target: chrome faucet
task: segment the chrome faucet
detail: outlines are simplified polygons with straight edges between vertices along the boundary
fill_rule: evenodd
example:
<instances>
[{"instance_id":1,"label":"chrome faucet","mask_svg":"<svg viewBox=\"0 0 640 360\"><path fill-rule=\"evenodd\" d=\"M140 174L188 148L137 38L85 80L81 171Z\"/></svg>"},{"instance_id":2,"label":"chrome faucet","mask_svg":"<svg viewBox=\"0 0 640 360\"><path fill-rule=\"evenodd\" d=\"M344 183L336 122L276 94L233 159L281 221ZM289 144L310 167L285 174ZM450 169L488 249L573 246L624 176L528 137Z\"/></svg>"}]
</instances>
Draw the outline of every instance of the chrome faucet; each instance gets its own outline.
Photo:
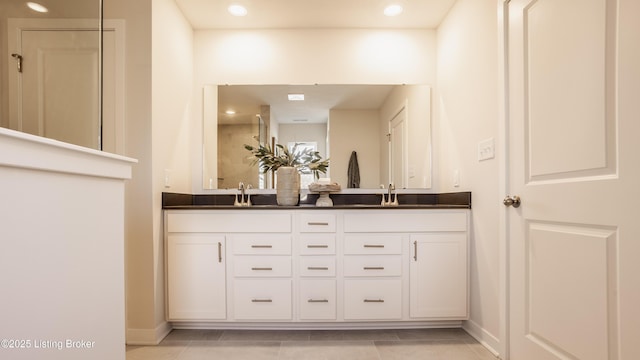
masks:
<instances>
[{"instance_id":1,"label":"chrome faucet","mask_svg":"<svg viewBox=\"0 0 640 360\"><path fill-rule=\"evenodd\" d=\"M392 183L390 183L387 190L388 190L387 194L387 198L385 201L385 196L383 192L382 194L381 206L398 206L397 192L394 195L393 191L395 190L395 185ZM393 199L392 201L392 197L393 195Z\"/></svg>"},{"instance_id":2,"label":"chrome faucet","mask_svg":"<svg viewBox=\"0 0 640 360\"><path fill-rule=\"evenodd\" d=\"M245 202L245 186L243 182L239 182L238 190L240 191L240 201L238 201L238 193L235 194L235 197L234 206L251 206L250 194L247 193ZM246 188L247 191L253 187L249 184Z\"/></svg>"}]
</instances>

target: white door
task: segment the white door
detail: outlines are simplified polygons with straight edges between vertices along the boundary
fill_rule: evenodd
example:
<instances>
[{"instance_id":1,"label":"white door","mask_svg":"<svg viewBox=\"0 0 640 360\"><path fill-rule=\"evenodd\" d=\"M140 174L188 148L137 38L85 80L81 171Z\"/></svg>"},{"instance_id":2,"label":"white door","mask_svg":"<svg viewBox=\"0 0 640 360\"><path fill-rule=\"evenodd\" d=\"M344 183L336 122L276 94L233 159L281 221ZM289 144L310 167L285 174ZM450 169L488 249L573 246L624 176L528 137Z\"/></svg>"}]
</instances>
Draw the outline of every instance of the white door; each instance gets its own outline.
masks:
<instances>
[{"instance_id":1,"label":"white door","mask_svg":"<svg viewBox=\"0 0 640 360\"><path fill-rule=\"evenodd\" d=\"M98 31L37 31L22 31L22 102L21 106L22 122L22 131L95 149L99 148L100 125L99 114L99 66L100 60Z\"/></svg>"},{"instance_id":2,"label":"white door","mask_svg":"<svg viewBox=\"0 0 640 360\"><path fill-rule=\"evenodd\" d=\"M399 111L390 122L390 182L394 184L396 188L406 188L407 186L406 166L407 158L407 153L405 149L406 143L406 111L404 107Z\"/></svg>"},{"instance_id":3,"label":"white door","mask_svg":"<svg viewBox=\"0 0 640 360\"><path fill-rule=\"evenodd\" d=\"M103 150L116 153L123 153L123 117L122 58L122 34L117 34L115 28L120 26L117 21L107 21L103 35L102 125L99 120L100 104L99 72L100 54L98 46L100 32L94 29L94 22L66 20L55 20L9 19L9 38L17 40L9 44L10 52L21 55L22 72L18 72L18 66L13 60L10 65L10 128L17 130L96 149L100 148L100 135Z\"/></svg>"},{"instance_id":4,"label":"white door","mask_svg":"<svg viewBox=\"0 0 640 360\"><path fill-rule=\"evenodd\" d=\"M521 206L507 210L509 229L509 331L510 360L573 359L640 359L640 260L640 217L637 210L640 197L640 140L640 20L640 0L512 0L509 4L509 186L511 195L521 197Z\"/></svg>"}]
</instances>

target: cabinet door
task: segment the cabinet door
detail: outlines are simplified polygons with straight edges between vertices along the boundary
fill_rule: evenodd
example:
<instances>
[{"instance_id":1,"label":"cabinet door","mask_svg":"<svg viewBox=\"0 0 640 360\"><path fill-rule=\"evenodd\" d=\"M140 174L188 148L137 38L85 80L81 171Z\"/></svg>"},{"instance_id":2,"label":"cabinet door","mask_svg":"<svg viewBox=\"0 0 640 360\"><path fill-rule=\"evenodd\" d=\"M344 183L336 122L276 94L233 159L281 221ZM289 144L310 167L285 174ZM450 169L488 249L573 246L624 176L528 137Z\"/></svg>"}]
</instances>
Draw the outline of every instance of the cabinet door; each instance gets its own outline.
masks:
<instances>
[{"instance_id":1,"label":"cabinet door","mask_svg":"<svg viewBox=\"0 0 640 360\"><path fill-rule=\"evenodd\" d=\"M440 318L463 319L468 318L467 243L467 233L434 233L434 234L411 235L410 296L410 317L415 318Z\"/></svg>"},{"instance_id":2,"label":"cabinet door","mask_svg":"<svg viewBox=\"0 0 640 360\"><path fill-rule=\"evenodd\" d=\"M225 239L224 235L202 234L169 234L167 242L168 310L168 320L193 320L226 319L226 312L225 260L224 255Z\"/></svg>"}]
</instances>

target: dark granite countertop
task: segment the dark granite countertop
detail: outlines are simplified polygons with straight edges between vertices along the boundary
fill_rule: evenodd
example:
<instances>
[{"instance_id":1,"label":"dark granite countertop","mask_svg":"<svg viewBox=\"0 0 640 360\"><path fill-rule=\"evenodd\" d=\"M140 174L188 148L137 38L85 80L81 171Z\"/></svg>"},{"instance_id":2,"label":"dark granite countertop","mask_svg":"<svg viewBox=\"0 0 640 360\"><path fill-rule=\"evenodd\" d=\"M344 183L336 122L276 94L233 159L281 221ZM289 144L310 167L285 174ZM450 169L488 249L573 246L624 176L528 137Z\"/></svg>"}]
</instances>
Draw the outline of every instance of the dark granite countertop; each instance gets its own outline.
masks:
<instances>
[{"instance_id":1,"label":"dark granite countertop","mask_svg":"<svg viewBox=\"0 0 640 360\"><path fill-rule=\"evenodd\" d=\"M162 197L162 203L163 209L207 209L220 210L224 209L243 210L251 210L266 209L275 210L298 209L317 209L321 210L336 209L471 209L471 192L441 193L442 194L404 193L397 194L400 206L380 206L381 198L380 193L362 194L331 194L331 198L334 203L334 207L315 207L318 194L309 194L302 197L298 206L277 206L276 194L251 194L252 207L240 207L234 206L235 194L184 194L163 192Z\"/></svg>"}]
</instances>

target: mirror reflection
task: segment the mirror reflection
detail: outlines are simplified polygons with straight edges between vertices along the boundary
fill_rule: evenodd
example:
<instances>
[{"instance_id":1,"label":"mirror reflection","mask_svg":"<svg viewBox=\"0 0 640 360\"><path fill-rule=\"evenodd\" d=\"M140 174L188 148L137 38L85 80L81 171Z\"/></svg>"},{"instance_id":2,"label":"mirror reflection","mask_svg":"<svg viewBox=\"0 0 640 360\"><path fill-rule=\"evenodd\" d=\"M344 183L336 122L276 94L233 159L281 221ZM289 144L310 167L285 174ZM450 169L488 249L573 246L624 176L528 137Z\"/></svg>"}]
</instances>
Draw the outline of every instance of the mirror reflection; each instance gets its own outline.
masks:
<instances>
[{"instance_id":1,"label":"mirror reflection","mask_svg":"<svg viewBox=\"0 0 640 360\"><path fill-rule=\"evenodd\" d=\"M101 149L101 34L101 0L72 0L40 1L0 0L0 37L5 40L0 42L0 126L96 149Z\"/></svg>"},{"instance_id":2,"label":"mirror reflection","mask_svg":"<svg viewBox=\"0 0 640 360\"><path fill-rule=\"evenodd\" d=\"M244 144L280 144L291 147L295 144L318 151L322 157L331 159L326 176L347 189L354 175L348 169L353 170L353 157L357 159L359 175L359 188L372 189L393 182L397 188L430 188L431 184L431 110L430 87L425 85L212 85L204 87L204 140L203 188L208 189L236 189L240 181L255 188L269 189L274 187L273 174L260 174L256 165L252 166L249 152L244 149ZM314 177L302 175L301 187L305 189Z\"/></svg>"}]
</instances>

